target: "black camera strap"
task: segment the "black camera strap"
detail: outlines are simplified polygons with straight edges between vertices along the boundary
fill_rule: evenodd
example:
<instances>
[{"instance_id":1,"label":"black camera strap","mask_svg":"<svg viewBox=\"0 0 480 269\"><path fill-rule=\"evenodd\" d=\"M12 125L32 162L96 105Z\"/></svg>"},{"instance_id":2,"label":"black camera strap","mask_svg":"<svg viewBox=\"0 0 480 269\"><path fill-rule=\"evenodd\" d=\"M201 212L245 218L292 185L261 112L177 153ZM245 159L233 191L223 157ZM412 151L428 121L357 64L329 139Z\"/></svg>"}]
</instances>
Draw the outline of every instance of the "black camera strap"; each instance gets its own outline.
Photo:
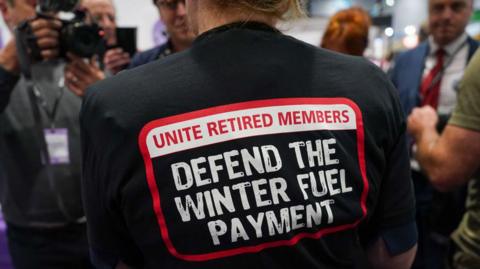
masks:
<instances>
[{"instance_id":1,"label":"black camera strap","mask_svg":"<svg viewBox=\"0 0 480 269\"><path fill-rule=\"evenodd\" d=\"M46 101L35 86L32 75L31 62L28 51L27 41L25 35L25 33L29 30L25 29L30 27L28 21L23 23L15 30L15 34L17 51L17 55L19 62L21 72L24 77L33 114L34 122L40 148L41 159L44 166L47 178L51 189L55 196L57 205L60 210L67 221L77 222L77 218L72 217L66 208L65 203L59 192L57 190L57 186L52 168L52 164L50 162L50 155L45 137L39 105L44 108L48 112ZM47 113L50 120L54 119L61 97L60 95L56 100L52 111ZM44 101L39 104L39 96ZM50 124L54 124L51 120Z\"/></svg>"},{"instance_id":2,"label":"black camera strap","mask_svg":"<svg viewBox=\"0 0 480 269\"><path fill-rule=\"evenodd\" d=\"M33 88L32 90L35 96L38 105L43 109L49 120L50 128L55 128L55 118L58 110L59 104L64 94L64 88L63 86L59 86L59 90L56 97L55 98L52 109L50 110L48 106L48 103L46 99L42 94L38 87L38 86L33 83L32 84Z\"/></svg>"}]
</instances>

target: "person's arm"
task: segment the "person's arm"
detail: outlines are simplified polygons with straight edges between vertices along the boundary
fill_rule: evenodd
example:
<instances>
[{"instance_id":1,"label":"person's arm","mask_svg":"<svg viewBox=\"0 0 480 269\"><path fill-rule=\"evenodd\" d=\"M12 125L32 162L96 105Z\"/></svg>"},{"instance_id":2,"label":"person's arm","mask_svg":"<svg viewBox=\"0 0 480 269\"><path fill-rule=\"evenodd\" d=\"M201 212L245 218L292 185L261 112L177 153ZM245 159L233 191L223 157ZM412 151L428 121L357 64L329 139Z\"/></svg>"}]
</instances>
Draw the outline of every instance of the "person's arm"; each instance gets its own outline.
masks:
<instances>
[{"instance_id":1,"label":"person's arm","mask_svg":"<svg viewBox=\"0 0 480 269\"><path fill-rule=\"evenodd\" d=\"M370 231L369 243L366 249L367 256L373 269L406 269L410 268L416 255L418 234L414 216L414 202L413 191L409 174L409 165L405 162L409 157L399 157L397 149L395 154L392 156L394 164L387 168L387 176L380 189L381 194L374 215L368 224Z\"/></svg>"},{"instance_id":2,"label":"person's arm","mask_svg":"<svg viewBox=\"0 0 480 269\"><path fill-rule=\"evenodd\" d=\"M68 54L70 61L65 68L65 83L68 88L75 94L80 97L83 97L87 88L93 84L101 80L105 79L105 74L99 67L97 61L95 57L86 62L85 63L85 59L79 57L72 54Z\"/></svg>"},{"instance_id":3,"label":"person's arm","mask_svg":"<svg viewBox=\"0 0 480 269\"><path fill-rule=\"evenodd\" d=\"M376 269L405 269L409 268L413 263L417 249L417 245L406 251L397 255L392 255L388 249L385 242L383 238L379 238L367 251L367 254L373 268Z\"/></svg>"},{"instance_id":4,"label":"person's arm","mask_svg":"<svg viewBox=\"0 0 480 269\"><path fill-rule=\"evenodd\" d=\"M416 157L423 169L429 177L432 184L441 191L448 191L465 184L479 167L480 153L480 132L458 127L451 124L447 125L441 136L437 133L436 128L438 117L434 109L430 107L416 108L409 118L409 130L415 138L417 142L417 150Z\"/></svg>"},{"instance_id":5,"label":"person's arm","mask_svg":"<svg viewBox=\"0 0 480 269\"><path fill-rule=\"evenodd\" d=\"M87 92L83 101L80 117L80 121L82 156L82 195L85 213L87 218L88 235L92 264L101 269L126 268L125 265L141 267L143 256L131 236L122 211L121 199L116 195L122 192L114 181L118 167L115 152L115 145L111 143L110 125L106 123L101 99L98 94L103 89L93 86Z\"/></svg>"},{"instance_id":6,"label":"person's arm","mask_svg":"<svg viewBox=\"0 0 480 269\"><path fill-rule=\"evenodd\" d=\"M16 42L13 37L0 52L0 113L2 113L8 105L10 96L19 78L20 66L17 55ZM32 31L37 40L37 44L40 50L41 55L46 60L58 58L59 51L58 44L58 32L61 27L60 21L51 19L37 19L30 22Z\"/></svg>"},{"instance_id":7,"label":"person's arm","mask_svg":"<svg viewBox=\"0 0 480 269\"><path fill-rule=\"evenodd\" d=\"M18 60L16 56L16 49L14 40L10 40L7 44L0 52L0 113L2 113L8 105L11 93L13 90L19 78L18 71Z\"/></svg>"},{"instance_id":8,"label":"person's arm","mask_svg":"<svg viewBox=\"0 0 480 269\"><path fill-rule=\"evenodd\" d=\"M385 165L382 170L381 178L376 184L372 184L373 193L379 193L365 222L362 226L360 232L360 238L365 247L367 255L373 268L384 268L407 269L411 266L415 256L418 236L415 220L415 201L411 177L410 160L406 131L406 120L399 102L397 93L393 86L385 80L388 85L387 93L390 100L391 107L383 113L385 117L384 128L388 131L383 144L383 150ZM385 87L383 83L379 88Z\"/></svg>"},{"instance_id":9,"label":"person's arm","mask_svg":"<svg viewBox=\"0 0 480 269\"><path fill-rule=\"evenodd\" d=\"M16 44L14 39L12 38L5 46L1 51L0 54L0 64L4 70L14 75L18 75L19 73L19 64L17 56Z\"/></svg>"},{"instance_id":10,"label":"person's arm","mask_svg":"<svg viewBox=\"0 0 480 269\"><path fill-rule=\"evenodd\" d=\"M125 69L130 65L131 61L131 59L129 53L125 52L124 52L122 48L115 48L108 50L105 54L104 59L103 59L106 71L107 71L114 75Z\"/></svg>"},{"instance_id":11,"label":"person's arm","mask_svg":"<svg viewBox=\"0 0 480 269\"><path fill-rule=\"evenodd\" d=\"M435 129L438 121L437 115L433 108L429 107L418 108L413 111L409 118L408 125L409 131L417 141L417 159L422 167L428 175L433 185L438 189L442 191L447 191L466 183L479 167L480 162L480 81L477 77L480 70L480 52L477 52L471 61L465 72L464 76L462 80L456 106L451 118L447 126L440 136Z\"/></svg>"},{"instance_id":12,"label":"person's arm","mask_svg":"<svg viewBox=\"0 0 480 269\"><path fill-rule=\"evenodd\" d=\"M370 262L374 268L386 268L405 269L410 268L415 256L418 236L415 220L415 209L412 184L410 174L409 158L405 132L404 130L403 134L398 138L394 148L388 156L388 165L385 170L385 174L379 188L380 195L375 209L373 209L373 214L366 225L367 234L366 238L367 246L366 250Z\"/></svg>"}]
</instances>

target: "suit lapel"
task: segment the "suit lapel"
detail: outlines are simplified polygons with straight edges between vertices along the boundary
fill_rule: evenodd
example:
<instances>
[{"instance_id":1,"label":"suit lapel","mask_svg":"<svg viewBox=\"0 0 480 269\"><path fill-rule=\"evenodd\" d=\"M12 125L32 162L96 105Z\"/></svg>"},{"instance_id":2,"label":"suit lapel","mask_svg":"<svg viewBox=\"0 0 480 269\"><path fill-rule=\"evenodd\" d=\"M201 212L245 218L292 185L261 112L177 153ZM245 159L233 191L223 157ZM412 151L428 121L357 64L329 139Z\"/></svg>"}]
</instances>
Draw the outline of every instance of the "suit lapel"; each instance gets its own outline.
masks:
<instances>
[{"instance_id":1,"label":"suit lapel","mask_svg":"<svg viewBox=\"0 0 480 269\"><path fill-rule=\"evenodd\" d=\"M416 53L413 55L414 59L413 58L414 64L412 64L412 74L416 74L415 75L416 80L414 82L417 89L419 89L421 84L427 56L428 56L429 50L428 42L424 42L418 46Z\"/></svg>"},{"instance_id":2,"label":"suit lapel","mask_svg":"<svg viewBox=\"0 0 480 269\"><path fill-rule=\"evenodd\" d=\"M469 51L468 55L467 62L468 63L475 53L477 49L479 46L478 42L474 40L470 37L469 36L467 40L469 47Z\"/></svg>"}]
</instances>

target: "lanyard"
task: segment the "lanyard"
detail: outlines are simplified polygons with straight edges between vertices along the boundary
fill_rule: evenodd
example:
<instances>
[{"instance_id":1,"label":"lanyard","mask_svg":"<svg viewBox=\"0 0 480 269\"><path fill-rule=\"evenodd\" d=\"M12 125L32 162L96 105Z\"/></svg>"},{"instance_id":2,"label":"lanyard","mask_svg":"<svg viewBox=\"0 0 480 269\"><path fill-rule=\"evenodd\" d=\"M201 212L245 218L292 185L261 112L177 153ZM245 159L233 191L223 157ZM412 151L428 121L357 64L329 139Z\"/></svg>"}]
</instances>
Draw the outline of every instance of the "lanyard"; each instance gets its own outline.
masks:
<instances>
[{"instance_id":1,"label":"lanyard","mask_svg":"<svg viewBox=\"0 0 480 269\"><path fill-rule=\"evenodd\" d=\"M443 65L441 70L438 72L429 85L426 91L427 94L426 95L431 91L434 85L440 81L445 73L446 69L452 64L455 58L458 54L468 43L468 39L464 41L461 46L459 46L449 58L449 60Z\"/></svg>"},{"instance_id":2,"label":"lanyard","mask_svg":"<svg viewBox=\"0 0 480 269\"><path fill-rule=\"evenodd\" d=\"M55 118L58 110L59 104L64 94L64 90L65 88L63 85L63 80L62 78L59 82L59 87L58 92L54 100L52 109L50 110L49 111L48 104L48 103L46 99L42 94L40 89L38 85L33 84L33 92L38 104L48 117L50 125L51 128L55 128Z\"/></svg>"}]
</instances>

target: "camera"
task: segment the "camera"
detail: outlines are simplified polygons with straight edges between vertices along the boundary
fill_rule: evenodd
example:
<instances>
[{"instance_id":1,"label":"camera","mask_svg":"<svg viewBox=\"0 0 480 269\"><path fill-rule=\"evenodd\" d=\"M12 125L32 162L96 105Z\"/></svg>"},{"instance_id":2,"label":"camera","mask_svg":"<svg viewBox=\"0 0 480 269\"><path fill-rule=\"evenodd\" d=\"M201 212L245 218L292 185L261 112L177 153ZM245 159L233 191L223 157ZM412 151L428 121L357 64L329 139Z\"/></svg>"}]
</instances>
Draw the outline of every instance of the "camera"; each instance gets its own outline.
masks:
<instances>
[{"instance_id":1,"label":"camera","mask_svg":"<svg viewBox=\"0 0 480 269\"><path fill-rule=\"evenodd\" d=\"M61 11L68 12L74 10L78 3L78 0L39 0L38 3L38 9L43 13L56 13Z\"/></svg>"},{"instance_id":2,"label":"camera","mask_svg":"<svg viewBox=\"0 0 480 269\"><path fill-rule=\"evenodd\" d=\"M60 34L60 46L61 56L65 56L66 52L68 51L81 57L89 58L96 54L101 46L103 45L103 31L96 23L88 24L85 21L86 13L76 9L74 19L70 21L63 21L63 25Z\"/></svg>"},{"instance_id":3,"label":"camera","mask_svg":"<svg viewBox=\"0 0 480 269\"><path fill-rule=\"evenodd\" d=\"M56 14L60 12L72 13L74 17L67 20L61 18L62 26L60 31L59 44L61 58L66 58L67 51L79 56L85 58L90 58L99 52L104 44L103 37L103 32L100 26L94 22L90 24L85 22L86 12L77 8L78 0L37 0L37 18L41 18L52 19L52 14ZM35 60L42 60L42 56L31 30L27 24L24 31L27 35L26 42L30 52L31 57Z\"/></svg>"}]
</instances>

